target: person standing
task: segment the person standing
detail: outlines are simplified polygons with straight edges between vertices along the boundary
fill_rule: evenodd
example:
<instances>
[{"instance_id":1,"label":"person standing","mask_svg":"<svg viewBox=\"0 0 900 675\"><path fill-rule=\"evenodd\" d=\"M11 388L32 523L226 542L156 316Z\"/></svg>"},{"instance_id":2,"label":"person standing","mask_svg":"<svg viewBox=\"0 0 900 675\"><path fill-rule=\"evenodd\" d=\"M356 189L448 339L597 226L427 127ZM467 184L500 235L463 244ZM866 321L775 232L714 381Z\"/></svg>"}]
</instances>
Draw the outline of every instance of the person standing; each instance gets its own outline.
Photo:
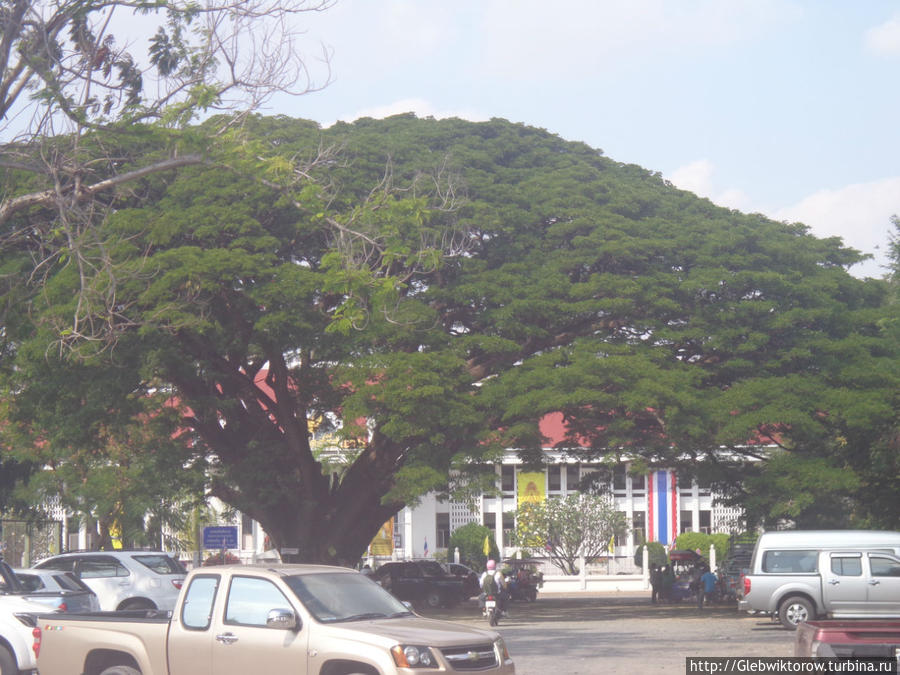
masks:
<instances>
[{"instance_id":1,"label":"person standing","mask_svg":"<svg viewBox=\"0 0 900 675\"><path fill-rule=\"evenodd\" d=\"M659 602L661 589L661 578L662 574L658 565L654 565L651 569L650 575L651 595L651 602L656 605Z\"/></svg>"},{"instance_id":2,"label":"person standing","mask_svg":"<svg viewBox=\"0 0 900 675\"><path fill-rule=\"evenodd\" d=\"M665 602L671 602L673 599L672 595L676 577L672 565L668 564L663 567L661 573L661 580L660 597Z\"/></svg>"},{"instance_id":3,"label":"person standing","mask_svg":"<svg viewBox=\"0 0 900 675\"><path fill-rule=\"evenodd\" d=\"M698 608L702 610L705 597L710 596L714 593L716 585L718 580L716 575L707 567L699 580L699 586L697 595L698 599Z\"/></svg>"}]
</instances>

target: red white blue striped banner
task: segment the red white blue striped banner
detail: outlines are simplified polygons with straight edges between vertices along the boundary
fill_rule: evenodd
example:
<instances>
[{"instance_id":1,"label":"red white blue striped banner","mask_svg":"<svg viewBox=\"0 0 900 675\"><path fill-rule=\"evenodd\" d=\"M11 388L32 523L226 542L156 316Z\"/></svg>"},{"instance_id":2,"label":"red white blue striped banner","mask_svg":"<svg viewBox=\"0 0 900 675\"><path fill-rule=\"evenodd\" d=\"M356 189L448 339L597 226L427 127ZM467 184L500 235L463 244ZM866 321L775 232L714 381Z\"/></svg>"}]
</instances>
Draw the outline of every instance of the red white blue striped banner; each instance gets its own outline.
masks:
<instances>
[{"instance_id":1,"label":"red white blue striped banner","mask_svg":"<svg viewBox=\"0 0 900 675\"><path fill-rule=\"evenodd\" d=\"M648 541L657 541L667 546L673 544L678 534L678 497L675 472L667 471L658 471L650 473L648 485Z\"/></svg>"}]
</instances>

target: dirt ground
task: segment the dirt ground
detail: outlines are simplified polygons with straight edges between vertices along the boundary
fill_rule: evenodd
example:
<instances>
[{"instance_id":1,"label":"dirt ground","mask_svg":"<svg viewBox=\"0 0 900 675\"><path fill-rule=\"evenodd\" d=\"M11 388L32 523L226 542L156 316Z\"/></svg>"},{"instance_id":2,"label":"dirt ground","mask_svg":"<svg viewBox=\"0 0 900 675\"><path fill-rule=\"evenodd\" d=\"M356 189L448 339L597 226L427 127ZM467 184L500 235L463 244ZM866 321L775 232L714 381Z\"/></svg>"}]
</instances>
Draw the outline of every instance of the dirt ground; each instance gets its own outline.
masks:
<instances>
[{"instance_id":1,"label":"dirt ground","mask_svg":"<svg viewBox=\"0 0 900 675\"><path fill-rule=\"evenodd\" d=\"M794 633L785 630L768 618L739 613L734 605L712 605L700 610L691 603L652 605L647 594L594 594L590 596L543 595L534 603L513 603L508 619L502 620L498 630L504 636L520 675L583 675L605 673L685 673L686 657L792 656ZM425 611L425 615L487 627L474 600L451 610Z\"/></svg>"}]
</instances>

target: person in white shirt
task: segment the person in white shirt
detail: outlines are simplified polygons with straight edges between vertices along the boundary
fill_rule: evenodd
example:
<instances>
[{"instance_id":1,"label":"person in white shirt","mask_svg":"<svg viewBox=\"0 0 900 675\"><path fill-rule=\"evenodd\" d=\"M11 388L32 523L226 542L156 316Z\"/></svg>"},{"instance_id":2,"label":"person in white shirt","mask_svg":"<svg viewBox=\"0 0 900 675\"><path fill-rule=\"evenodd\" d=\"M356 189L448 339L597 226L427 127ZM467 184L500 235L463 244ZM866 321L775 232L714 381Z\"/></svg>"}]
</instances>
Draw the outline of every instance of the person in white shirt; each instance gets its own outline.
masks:
<instances>
[{"instance_id":1,"label":"person in white shirt","mask_svg":"<svg viewBox=\"0 0 900 675\"><path fill-rule=\"evenodd\" d=\"M506 613L508 594L506 590L506 582L501 572L496 569L496 561L489 559L486 565L486 570L481 575L479 579L479 585L482 590L481 598L482 606L484 597L486 595L485 588L485 580L489 577L493 579L499 606L502 612Z\"/></svg>"}]
</instances>

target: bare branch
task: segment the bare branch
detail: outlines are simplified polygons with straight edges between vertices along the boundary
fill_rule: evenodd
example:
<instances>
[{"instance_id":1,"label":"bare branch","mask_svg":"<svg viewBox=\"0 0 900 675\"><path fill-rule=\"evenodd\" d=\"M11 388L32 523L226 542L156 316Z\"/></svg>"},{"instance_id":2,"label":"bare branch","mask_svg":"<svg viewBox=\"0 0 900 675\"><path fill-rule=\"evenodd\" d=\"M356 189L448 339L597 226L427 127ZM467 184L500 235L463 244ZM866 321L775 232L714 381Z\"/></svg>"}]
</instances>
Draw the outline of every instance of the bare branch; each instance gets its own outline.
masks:
<instances>
[{"instance_id":1,"label":"bare branch","mask_svg":"<svg viewBox=\"0 0 900 675\"><path fill-rule=\"evenodd\" d=\"M165 160L108 178L89 185L84 185L67 191L70 203L77 203L85 201L101 192L148 175L187 166L200 164L206 161L202 155L190 154ZM49 206L55 203L61 196L61 187L56 186L49 189L7 199L0 203L0 224L4 223L16 213L35 206Z\"/></svg>"}]
</instances>

